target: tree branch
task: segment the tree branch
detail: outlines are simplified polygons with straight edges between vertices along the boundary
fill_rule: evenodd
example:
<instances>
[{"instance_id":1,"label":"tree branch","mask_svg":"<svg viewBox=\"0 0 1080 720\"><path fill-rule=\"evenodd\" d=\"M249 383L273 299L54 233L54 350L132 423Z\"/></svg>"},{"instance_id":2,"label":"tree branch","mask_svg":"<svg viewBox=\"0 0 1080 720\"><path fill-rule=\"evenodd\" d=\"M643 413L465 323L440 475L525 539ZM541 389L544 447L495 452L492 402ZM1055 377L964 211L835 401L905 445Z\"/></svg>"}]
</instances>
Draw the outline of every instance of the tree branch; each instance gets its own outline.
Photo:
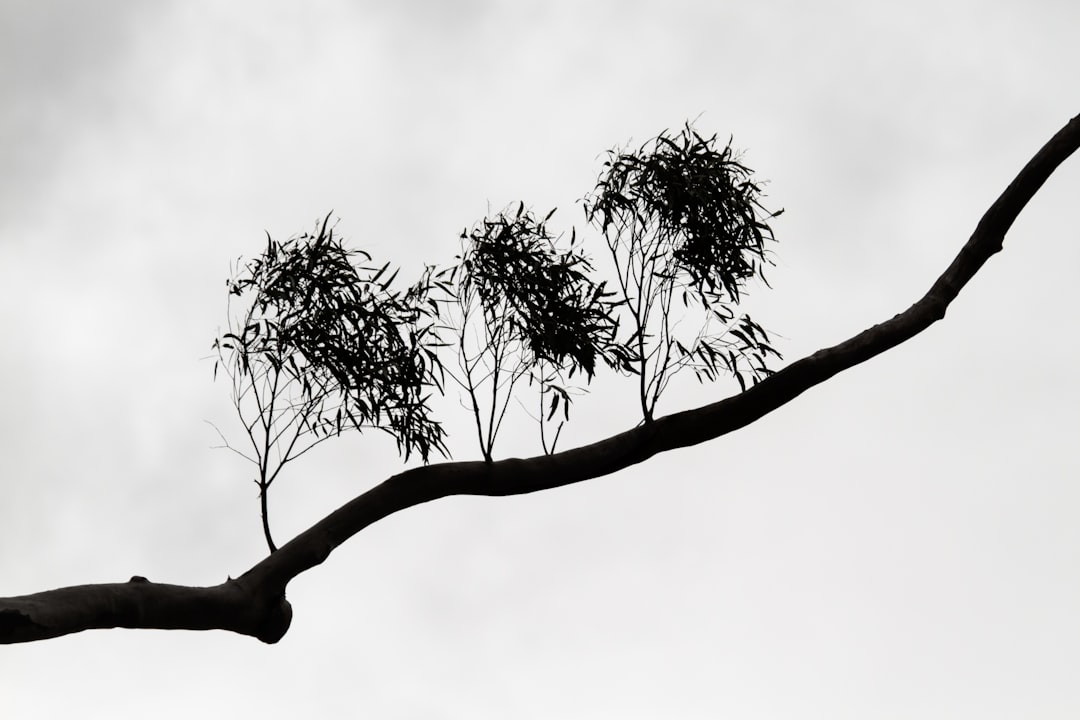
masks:
<instances>
[{"instance_id":1,"label":"tree branch","mask_svg":"<svg viewBox=\"0 0 1080 720\"><path fill-rule=\"evenodd\" d=\"M95 628L223 629L252 636L270 644L280 639L289 627L292 609L283 596L289 580L322 562L341 544L368 526L400 510L451 495L507 496L554 488L617 472L662 452L706 442L750 424L834 375L899 345L944 317L947 307L985 262L1001 249L1004 236L1020 212L1056 168L1080 146L1080 119L1077 115L1033 157L982 218L968 242L926 295L905 311L841 343L801 359L740 394L706 406L666 416L598 442L556 454L491 462L453 462L414 468L394 476L342 506L250 569L241 578L211 587L190 587L149 583L138 577L127 583L76 586L0 600L0 643L30 642Z\"/></svg>"},{"instance_id":2,"label":"tree branch","mask_svg":"<svg viewBox=\"0 0 1080 720\"><path fill-rule=\"evenodd\" d=\"M193 630L224 629L255 637L267 643L277 642L286 632L291 622L292 609L283 596L257 592L247 582L231 579L220 585L209 587L193 587L154 583L136 575L129 582L75 586L0 600L0 642L11 643L41 640L96 628L184 629Z\"/></svg>"}]
</instances>

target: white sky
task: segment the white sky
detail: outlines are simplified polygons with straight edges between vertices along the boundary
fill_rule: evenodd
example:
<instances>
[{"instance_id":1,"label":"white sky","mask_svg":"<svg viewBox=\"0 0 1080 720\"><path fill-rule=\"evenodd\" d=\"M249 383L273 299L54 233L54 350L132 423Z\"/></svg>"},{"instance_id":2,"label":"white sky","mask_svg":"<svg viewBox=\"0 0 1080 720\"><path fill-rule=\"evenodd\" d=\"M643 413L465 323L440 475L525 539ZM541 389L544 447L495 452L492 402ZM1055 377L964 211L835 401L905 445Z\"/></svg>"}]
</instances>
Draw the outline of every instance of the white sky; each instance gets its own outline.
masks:
<instances>
[{"instance_id":1,"label":"white sky","mask_svg":"<svg viewBox=\"0 0 1080 720\"><path fill-rule=\"evenodd\" d=\"M143 575L158 581L209 585L244 571L264 554L250 469L216 445L208 420L235 431L224 384L210 382L209 344L225 318L224 282L231 260L259 252L265 229L278 238L307 230L331 209L350 242L417 274L423 262L449 262L459 231L493 209L519 199L583 231L578 199L592 187L605 150L696 118L700 130L733 136L785 215L776 224L779 264L752 300L756 318L781 336L790 361L906 309L945 267L986 208L1032 154L1080 108L1080 6L1066 0L922 2L561 2L57 2L0 0L0 368L0 595ZM1080 477L1076 323L1080 157L1055 174L942 324L883 357L838 377L742 432L587 484L518 499L453 498L408 511L370 528L289 587L296 614L291 632L275 647L226 633L102 631L0 650L0 717L109 717L634 718L1072 718L1080 716ZM373 436L330 443L290 469L270 497L281 541L401 467L387 440ZM582 444L633 425L633 382L611 380L579 403L565 442ZM733 388L689 382L670 392L666 412L729 395ZM446 416L460 458L476 457L466 415ZM499 453L535 453L534 427L519 422Z\"/></svg>"}]
</instances>

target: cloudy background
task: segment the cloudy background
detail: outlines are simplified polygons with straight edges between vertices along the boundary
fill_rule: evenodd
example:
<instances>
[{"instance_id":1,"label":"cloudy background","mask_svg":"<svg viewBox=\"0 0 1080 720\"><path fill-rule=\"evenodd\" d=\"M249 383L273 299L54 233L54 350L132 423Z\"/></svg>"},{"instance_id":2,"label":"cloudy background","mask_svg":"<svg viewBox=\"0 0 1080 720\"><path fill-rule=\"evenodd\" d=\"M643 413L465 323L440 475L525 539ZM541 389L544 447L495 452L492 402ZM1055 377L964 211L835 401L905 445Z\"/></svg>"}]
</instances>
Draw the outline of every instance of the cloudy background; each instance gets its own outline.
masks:
<instances>
[{"instance_id":1,"label":"cloudy background","mask_svg":"<svg viewBox=\"0 0 1080 720\"><path fill-rule=\"evenodd\" d=\"M330 211L349 242L416 274L424 262L449 262L461 228L517 199L583 230L579 199L594 183L605 150L696 118L699 129L733 137L785 215L776 222L778 265L750 303L791 361L907 308L949 263L985 209L1033 153L1080 108L1078 7L1067 0L922 2L434 2L0 2L0 595L144 575L159 581L210 585L250 568L264 553L250 468L221 449L207 420L236 436L225 384L211 382L210 343L225 319L224 280L234 259L259 252L264 236L301 233ZM371 527L290 586L294 627L276 647L226 633L99 631L0 650L0 714L5 718L99 717L642 718L1073 718L1080 714L1080 466L1076 328L1080 157L1054 175L943 322L882 358L843 374L741 432L581 486L516 499L453 498L410 510ZM281 541L400 468L391 443L374 435L331 442L291 467L270 498ZM582 402L565 442L586 443L633 425L633 383L609 378ZM688 383L666 395L665 413L728 395L734 388ZM503 455L536 453L534 427L520 418L497 449ZM446 410L457 458L476 458L467 416Z\"/></svg>"}]
</instances>

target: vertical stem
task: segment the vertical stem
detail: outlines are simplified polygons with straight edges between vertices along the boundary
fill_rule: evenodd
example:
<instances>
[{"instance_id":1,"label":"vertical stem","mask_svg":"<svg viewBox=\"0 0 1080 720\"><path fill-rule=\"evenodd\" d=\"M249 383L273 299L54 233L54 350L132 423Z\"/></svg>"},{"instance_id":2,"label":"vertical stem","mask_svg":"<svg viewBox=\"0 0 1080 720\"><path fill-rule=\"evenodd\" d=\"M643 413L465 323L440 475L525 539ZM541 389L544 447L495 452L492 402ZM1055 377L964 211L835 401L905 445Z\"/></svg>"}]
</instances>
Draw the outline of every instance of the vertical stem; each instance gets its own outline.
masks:
<instances>
[{"instance_id":1,"label":"vertical stem","mask_svg":"<svg viewBox=\"0 0 1080 720\"><path fill-rule=\"evenodd\" d=\"M545 393L544 370L544 364L542 360L538 362L539 388L539 424L540 436L542 448L545 454L552 454L547 445L545 435L545 406L544 397Z\"/></svg>"},{"instance_id":2,"label":"vertical stem","mask_svg":"<svg viewBox=\"0 0 1080 720\"><path fill-rule=\"evenodd\" d=\"M268 487L268 483L259 482L259 487L260 491L259 493L261 516L264 535L268 546L271 553L276 552L277 548L271 536L268 519L267 493Z\"/></svg>"}]
</instances>

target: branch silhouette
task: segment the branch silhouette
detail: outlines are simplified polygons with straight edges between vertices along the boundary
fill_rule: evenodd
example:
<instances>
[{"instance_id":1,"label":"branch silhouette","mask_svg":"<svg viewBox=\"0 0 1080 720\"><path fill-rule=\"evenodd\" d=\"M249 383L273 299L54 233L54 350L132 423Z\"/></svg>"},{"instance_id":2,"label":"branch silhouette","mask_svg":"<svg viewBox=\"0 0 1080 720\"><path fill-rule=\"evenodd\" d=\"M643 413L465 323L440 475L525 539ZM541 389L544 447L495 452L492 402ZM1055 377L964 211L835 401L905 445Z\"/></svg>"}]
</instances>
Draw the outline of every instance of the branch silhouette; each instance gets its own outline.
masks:
<instances>
[{"instance_id":1,"label":"branch silhouette","mask_svg":"<svg viewBox=\"0 0 1080 720\"><path fill-rule=\"evenodd\" d=\"M267 643L277 642L289 629L293 611L284 594L289 580L327 560L333 550L368 526L400 510L451 495L509 496L545 490L604 476L642 462L659 453L706 442L750 424L813 387L912 338L945 316L948 306L991 256L1002 249L1003 239L1018 215L1058 166L1080 147L1080 114L1068 122L1032 158L981 218L972 236L926 294L905 311L838 344L802 358L737 395L701 407L669 415L592 444L552 454L523 459L442 463L410 469L394 476L353 499L278 549L238 578L208 588L155 583L138 576L125 583L74 586L0 600L0 643L31 642L96 628L222 629L254 637Z\"/></svg>"}]
</instances>

